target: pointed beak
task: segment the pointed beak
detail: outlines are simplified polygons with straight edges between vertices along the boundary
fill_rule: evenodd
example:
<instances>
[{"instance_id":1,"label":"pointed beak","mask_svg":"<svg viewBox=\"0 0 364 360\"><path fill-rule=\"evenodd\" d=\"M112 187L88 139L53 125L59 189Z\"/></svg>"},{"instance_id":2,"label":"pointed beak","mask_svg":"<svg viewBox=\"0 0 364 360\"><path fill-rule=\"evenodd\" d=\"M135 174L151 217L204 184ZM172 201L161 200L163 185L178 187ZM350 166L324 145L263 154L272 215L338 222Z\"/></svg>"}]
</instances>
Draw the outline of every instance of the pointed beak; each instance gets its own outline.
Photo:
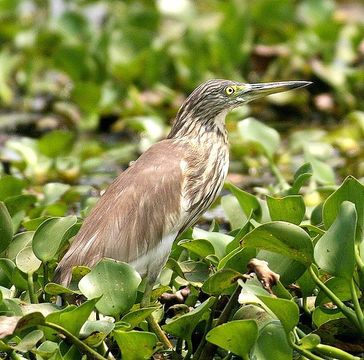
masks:
<instances>
[{"instance_id":1,"label":"pointed beak","mask_svg":"<svg viewBox=\"0 0 364 360\"><path fill-rule=\"evenodd\" d=\"M285 81L281 82L262 83L252 84L244 84L239 92L238 96L241 96L244 100L246 102L262 97L273 94L290 90L296 89L310 85L313 82L305 81Z\"/></svg>"}]
</instances>

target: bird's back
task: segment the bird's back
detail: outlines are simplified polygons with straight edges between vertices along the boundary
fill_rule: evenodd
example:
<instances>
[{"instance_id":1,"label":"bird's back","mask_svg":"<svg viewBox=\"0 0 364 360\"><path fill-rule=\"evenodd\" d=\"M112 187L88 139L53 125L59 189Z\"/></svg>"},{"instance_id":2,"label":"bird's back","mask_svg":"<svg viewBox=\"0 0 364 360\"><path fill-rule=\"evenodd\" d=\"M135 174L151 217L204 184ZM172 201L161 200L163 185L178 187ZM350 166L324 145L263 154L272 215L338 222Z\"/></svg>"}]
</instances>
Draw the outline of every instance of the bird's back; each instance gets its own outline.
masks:
<instances>
[{"instance_id":1,"label":"bird's back","mask_svg":"<svg viewBox=\"0 0 364 360\"><path fill-rule=\"evenodd\" d=\"M227 147L222 149L221 144L212 143L207 145L191 141L168 139L155 144L148 150L114 181L108 188L85 220L78 234L72 243L68 251L59 264L56 273L56 281L66 285L70 282L72 267L79 265L94 266L102 257L109 257L132 264L143 275L147 274L152 277L157 277L168 256L173 242L178 234L196 221L203 211L209 207L220 191L227 172L228 156Z\"/></svg>"}]
</instances>

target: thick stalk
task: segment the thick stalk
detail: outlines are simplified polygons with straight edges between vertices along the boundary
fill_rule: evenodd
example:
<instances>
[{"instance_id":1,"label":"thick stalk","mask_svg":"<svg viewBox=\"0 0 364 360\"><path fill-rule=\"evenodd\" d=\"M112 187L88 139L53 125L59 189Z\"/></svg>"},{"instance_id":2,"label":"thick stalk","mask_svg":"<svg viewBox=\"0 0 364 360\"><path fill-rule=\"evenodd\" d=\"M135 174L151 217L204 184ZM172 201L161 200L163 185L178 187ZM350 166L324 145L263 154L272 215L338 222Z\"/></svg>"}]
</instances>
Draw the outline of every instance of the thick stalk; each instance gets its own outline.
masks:
<instances>
[{"instance_id":1,"label":"thick stalk","mask_svg":"<svg viewBox=\"0 0 364 360\"><path fill-rule=\"evenodd\" d=\"M184 359L185 360L190 360L191 357L193 353L193 348L192 341L193 340L190 339L186 340L186 342L188 351Z\"/></svg>"},{"instance_id":2,"label":"thick stalk","mask_svg":"<svg viewBox=\"0 0 364 360\"><path fill-rule=\"evenodd\" d=\"M49 322L45 322L45 324L44 325L53 329L64 335L82 352L84 352L90 355L92 359L101 360L108 360L105 358L93 349L80 340L75 336L67 330L60 326L56 324Z\"/></svg>"},{"instance_id":3,"label":"thick stalk","mask_svg":"<svg viewBox=\"0 0 364 360\"><path fill-rule=\"evenodd\" d=\"M364 318L362 310L359 303L355 287L354 279L352 278L350 282L350 290L356 316L361 327L361 330L363 334L364 332Z\"/></svg>"},{"instance_id":4,"label":"thick stalk","mask_svg":"<svg viewBox=\"0 0 364 360\"><path fill-rule=\"evenodd\" d=\"M294 340L294 335L292 331L287 337L289 343L292 348L301 354L305 357L310 360L324 360L324 359L318 356L313 354L309 351L305 349L302 348L296 344Z\"/></svg>"},{"instance_id":5,"label":"thick stalk","mask_svg":"<svg viewBox=\"0 0 364 360\"><path fill-rule=\"evenodd\" d=\"M146 319L149 325L149 326L152 330L157 336L164 346L165 349L171 349L174 347L173 346L166 335L161 328L158 323L155 319L153 315L151 313ZM145 289L141 303L140 302L141 307L148 307L150 304L150 296L152 291L153 285L153 284L148 281L146 285Z\"/></svg>"},{"instance_id":6,"label":"thick stalk","mask_svg":"<svg viewBox=\"0 0 364 360\"><path fill-rule=\"evenodd\" d=\"M360 358L352 355L340 349L326 345L322 344L320 344L314 349L319 351L322 355L329 356L336 359L341 360L360 360Z\"/></svg>"},{"instance_id":7,"label":"thick stalk","mask_svg":"<svg viewBox=\"0 0 364 360\"><path fill-rule=\"evenodd\" d=\"M282 190L286 190L290 187L289 185L281 173L278 167L274 164L273 160L269 157L268 159L271 170L277 179L282 189Z\"/></svg>"},{"instance_id":8,"label":"thick stalk","mask_svg":"<svg viewBox=\"0 0 364 360\"><path fill-rule=\"evenodd\" d=\"M43 263L43 286L44 298L46 302L49 302L50 298L50 297L44 290L49 280L49 274L48 267L48 263Z\"/></svg>"},{"instance_id":9,"label":"thick stalk","mask_svg":"<svg viewBox=\"0 0 364 360\"><path fill-rule=\"evenodd\" d=\"M29 298L30 298L31 303L36 304L38 304L38 300L34 291L33 273L28 273L27 281L28 285Z\"/></svg>"},{"instance_id":10,"label":"thick stalk","mask_svg":"<svg viewBox=\"0 0 364 360\"><path fill-rule=\"evenodd\" d=\"M362 332L361 326L358 319L357 320L356 314L353 310L348 307L329 289L318 277L315 273L312 267L310 265L309 270L310 274L315 282L318 286L332 301L343 313L350 321L354 323L357 328Z\"/></svg>"},{"instance_id":11,"label":"thick stalk","mask_svg":"<svg viewBox=\"0 0 364 360\"><path fill-rule=\"evenodd\" d=\"M233 309L236 305L241 289L239 285L237 285L234 291L225 307L222 312L215 326L218 326L222 324L227 322L229 320L230 314ZM199 360L209 360L213 358L213 355L216 349L216 345L207 342L198 359Z\"/></svg>"}]
</instances>

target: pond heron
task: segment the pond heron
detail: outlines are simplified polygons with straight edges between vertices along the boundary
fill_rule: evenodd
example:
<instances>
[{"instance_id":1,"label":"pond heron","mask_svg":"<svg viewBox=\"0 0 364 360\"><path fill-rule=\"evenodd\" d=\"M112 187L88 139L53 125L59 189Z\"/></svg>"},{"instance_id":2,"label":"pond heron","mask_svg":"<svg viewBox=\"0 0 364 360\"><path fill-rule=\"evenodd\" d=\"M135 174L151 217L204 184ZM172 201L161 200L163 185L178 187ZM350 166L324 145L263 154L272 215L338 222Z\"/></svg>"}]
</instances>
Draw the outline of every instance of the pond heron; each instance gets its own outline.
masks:
<instances>
[{"instance_id":1,"label":"pond heron","mask_svg":"<svg viewBox=\"0 0 364 360\"><path fill-rule=\"evenodd\" d=\"M56 270L56 280L64 285L68 285L71 279L72 267L79 265L93 266L101 259L106 257L129 263L148 281L141 305L148 305L152 288L168 258L173 243L177 236L197 221L200 216L214 201L221 191L228 171L229 155L227 132L225 128L225 117L230 110L263 96L306 86L311 83L306 81L292 81L252 84L216 79L207 81L196 88L180 107L171 130L167 138L153 145L145 152L109 186L85 220L80 230ZM149 322L151 326L161 337L165 336L154 320L150 318ZM166 337L161 339L166 346L171 346Z\"/></svg>"}]
</instances>

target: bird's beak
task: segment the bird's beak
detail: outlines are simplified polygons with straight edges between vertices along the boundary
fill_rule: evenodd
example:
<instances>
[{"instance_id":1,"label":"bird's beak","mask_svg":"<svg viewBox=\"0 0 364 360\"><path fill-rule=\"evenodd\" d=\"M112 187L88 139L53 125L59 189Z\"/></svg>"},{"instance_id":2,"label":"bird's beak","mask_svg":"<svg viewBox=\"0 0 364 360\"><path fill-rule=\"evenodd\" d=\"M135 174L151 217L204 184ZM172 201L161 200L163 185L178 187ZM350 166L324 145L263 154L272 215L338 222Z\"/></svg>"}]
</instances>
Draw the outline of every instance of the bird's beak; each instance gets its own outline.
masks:
<instances>
[{"instance_id":1,"label":"bird's beak","mask_svg":"<svg viewBox=\"0 0 364 360\"><path fill-rule=\"evenodd\" d=\"M262 97L272 94L282 92L307 86L313 82L305 81L284 81L282 82L261 83L253 84L245 84L241 86L238 86L238 96L241 97L244 102L246 102Z\"/></svg>"}]
</instances>

